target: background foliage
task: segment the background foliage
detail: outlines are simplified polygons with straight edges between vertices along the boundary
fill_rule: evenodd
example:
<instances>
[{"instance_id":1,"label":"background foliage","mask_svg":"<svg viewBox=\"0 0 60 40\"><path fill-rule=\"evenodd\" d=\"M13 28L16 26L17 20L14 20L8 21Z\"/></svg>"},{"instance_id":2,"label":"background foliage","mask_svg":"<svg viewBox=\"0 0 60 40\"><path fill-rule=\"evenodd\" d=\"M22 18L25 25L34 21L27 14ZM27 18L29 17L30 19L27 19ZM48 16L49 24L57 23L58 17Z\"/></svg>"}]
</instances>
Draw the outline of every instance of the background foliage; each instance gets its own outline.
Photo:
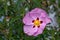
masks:
<instances>
[{"instance_id":1,"label":"background foliage","mask_svg":"<svg viewBox=\"0 0 60 40\"><path fill-rule=\"evenodd\" d=\"M55 17L58 17L56 18L57 19L58 26L60 26L60 0L0 0L0 40L60 40L60 27L57 27L55 26L54 28L53 26L47 26L44 31L43 34L39 35L37 37L33 37L33 36L28 36L26 34L24 34L24 32L23 32L23 26L25 25L22 23L22 20L26 12L27 12L33 9L32 9L37 7L41 8L47 11L48 14L49 14L49 10L51 9L49 8L51 5L53 5L54 11L52 10L51 11L56 12L56 14ZM48 28L50 28L48 29ZM50 29L50 30L49 30Z\"/></svg>"}]
</instances>

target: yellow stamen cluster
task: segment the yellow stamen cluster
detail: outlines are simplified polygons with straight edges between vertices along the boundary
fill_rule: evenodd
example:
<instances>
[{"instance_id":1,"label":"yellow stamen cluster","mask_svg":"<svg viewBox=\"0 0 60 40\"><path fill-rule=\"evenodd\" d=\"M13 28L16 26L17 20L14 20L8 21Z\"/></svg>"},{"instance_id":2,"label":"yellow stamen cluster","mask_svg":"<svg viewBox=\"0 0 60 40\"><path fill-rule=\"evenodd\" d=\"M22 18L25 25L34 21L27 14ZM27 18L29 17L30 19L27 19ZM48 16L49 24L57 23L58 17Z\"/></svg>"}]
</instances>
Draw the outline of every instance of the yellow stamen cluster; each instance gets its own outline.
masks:
<instances>
[{"instance_id":1,"label":"yellow stamen cluster","mask_svg":"<svg viewBox=\"0 0 60 40\"><path fill-rule=\"evenodd\" d=\"M34 20L34 22L33 22L35 26L40 26L40 21L38 20Z\"/></svg>"}]
</instances>

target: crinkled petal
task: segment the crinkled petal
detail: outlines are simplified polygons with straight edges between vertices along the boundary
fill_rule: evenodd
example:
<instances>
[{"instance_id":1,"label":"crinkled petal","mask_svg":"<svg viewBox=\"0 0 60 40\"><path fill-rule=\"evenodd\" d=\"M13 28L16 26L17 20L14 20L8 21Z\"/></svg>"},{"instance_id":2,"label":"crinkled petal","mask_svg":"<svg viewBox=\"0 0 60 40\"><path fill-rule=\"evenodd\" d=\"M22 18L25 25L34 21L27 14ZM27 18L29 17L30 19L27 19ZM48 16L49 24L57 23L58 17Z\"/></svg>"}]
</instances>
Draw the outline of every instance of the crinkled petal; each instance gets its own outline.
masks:
<instances>
[{"instance_id":1,"label":"crinkled petal","mask_svg":"<svg viewBox=\"0 0 60 40\"><path fill-rule=\"evenodd\" d=\"M36 8L34 9L29 13L40 13L41 14L42 13L46 13L45 10L44 10L40 8Z\"/></svg>"},{"instance_id":2,"label":"crinkled petal","mask_svg":"<svg viewBox=\"0 0 60 40\"><path fill-rule=\"evenodd\" d=\"M46 23L42 23L40 26L40 29L43 30L44 30L45 26L46 28Z\"/></svg>"},{"instance_id":3,"label":"crinkled petal","mask_svg":"<svg viewBox=\"0 0 60 40\"><path fill-rule=\"evenodd\" d=\"M34 36L38 36L38 35L43 33L43 30L39 29L37 29L39 30L32 35Z\"/></svg>"},{"instance_id":4,"label":"crinkled petal","mask_svg":"<svg viewBox=\"0 0 60 40\"><path fill-rule=\"evenodd\" d=\"M36 36L43 33L43 31L46 25L47 24L43 23L40 25L40 27L36 33L35 32L33 36Z\"/></svg>"},{"instance_id":5,"label":"crinkled petal","mask_svg":"<svg viewBox=\"0 0 60 40\"><path fill-rule=\"evenodd\" d=\"M46 24L51 23L51 19L50 18L46 18L45 22L46 20Z\"/></svg>"},{"instance_id":6,"label":"crinkled petal","mask_svg":"<svg viewBox=\"0 0 60 40\"><path fill-rule=\"evenodd\" d=\"M47 17L43 17L40 19L44 22L43 23L47 24L51 22L51 19Z\"/></svg>"},{"instance_id":7,"label":"crinkled petal","mask_svg":"<svg viewBox=\"0 0 60 40\"><path fill-rule=\"evenodd\" d=\"M41 13L41 17L48 17L48 15L46 11L44 10L43 10L39 13Z\"/></svg>"},{"instance_id":8,"label":"crinkled petal","mask_svg":"<svg viewBox=\"0 0 60 40\"><path fill-rule=\"evenodd\" d=\"M29 13L27 13L23 19L23 23L26 25L32 25L32 23L33 19L29 16Z\"/></svg>"},{"instance_id":9,"label":"crinkled petal","mask_svg":"<svg viewBox=\"0 0 60 40\"><path fill-rule=\"evenodd\" d=\"M30 16L35 19L35 18L39 17L37 18L42 17L46 17L47 15L47 14L44 10L39 8L37 8L33 9L30 13Z\"/></svg>"},{"instance_id":10,"label":"crinkled petal","mask_svg":"<svg viewBox=\"0 0 60 40\"><path fill-rule=\"evenodd\" d=\"M40 16L40 14L38 13L30 13L30 17L34 19L41 17Z\"/></svg>"},{"instance_id":11,"label":"crinkled petal","mask_svg":"<svg viewBox=\"0 0 60 40\"><path fill-rule=\"evenodd\" d=\"M26 32L26 34L31 36L32 35L36 32L37 32L38 28L36 26L34 29L32 25L28 26L29 25L24 25L24 29L23 27L24 31L25 34Z\"/></svg>"}]
</instances>

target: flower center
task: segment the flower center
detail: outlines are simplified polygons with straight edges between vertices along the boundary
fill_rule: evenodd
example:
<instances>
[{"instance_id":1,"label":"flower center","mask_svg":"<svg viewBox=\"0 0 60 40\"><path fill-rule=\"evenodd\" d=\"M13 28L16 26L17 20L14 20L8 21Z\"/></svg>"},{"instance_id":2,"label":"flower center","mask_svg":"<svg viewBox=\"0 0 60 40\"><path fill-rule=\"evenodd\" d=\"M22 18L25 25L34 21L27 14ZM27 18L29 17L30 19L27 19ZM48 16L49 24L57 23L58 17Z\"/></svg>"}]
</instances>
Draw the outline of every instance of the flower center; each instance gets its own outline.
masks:
<instances>
[{"instance_id":1,"label":"flower center","mask_svg":"<svg viewBox=\"0 0 60 40\"><path fill-rule=\"evenodd\" d=\"M40 25L40 21L39 20L35 20L34 23L35 26L39 26Z\"/></svg>"},{"instance_id":2,"label":"flower center","mask_svg":"<svg viewBox=\"0 0 60 40\"><path fill-rule=\"evenodd\" d=\"M33 27L38 26L36 27L40 27L40 24L43 22L39 20L39 18L37 18L37 19L32 21L34 25Z\"/></svg>"}]
</instances>

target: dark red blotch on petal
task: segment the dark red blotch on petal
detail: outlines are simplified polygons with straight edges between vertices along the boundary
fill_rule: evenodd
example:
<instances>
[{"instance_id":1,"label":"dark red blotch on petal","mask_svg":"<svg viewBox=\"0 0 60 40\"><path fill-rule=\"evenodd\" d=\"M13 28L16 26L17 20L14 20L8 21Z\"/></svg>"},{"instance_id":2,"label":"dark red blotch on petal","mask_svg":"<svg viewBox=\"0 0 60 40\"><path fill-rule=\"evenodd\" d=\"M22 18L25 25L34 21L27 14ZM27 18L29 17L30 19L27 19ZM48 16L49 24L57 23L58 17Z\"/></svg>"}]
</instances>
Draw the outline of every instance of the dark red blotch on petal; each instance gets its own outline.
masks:
<instances>
[{"instance_id":1,"label":"dark red blotch on petal","mask_svg":"<svg viewBox=\"0 0 60 40\"><path fill-rule=\"evenodd\" d=\"M39 18L36 19L39 20Z\"/></svg>"},{"instance_id":2,"label":"dark red blotch on petal","mask_svg":"<svg viewBox=\"0 0 60 40\"><path fill-rule=\"evenodd\" d=\"M40 23L43 23L43 21L40 21Z\"/></svg>"},{"instance_id":3,"label":"dark red blotch on petal","mask_svg":"<svg viewBox=\"0 0 60 40\"><path fill-rule=\"evenodd\" d=\"M35 28L35 26L32 27Z\"/></svg>"},{"instance_id":4,"label":"dark red blotch on petal","mask_svg":"<svg viewBox=\"0 0 60 40\"><path fill-rule=\"evenodd\" d=\"M32 21L32 22L33 23L35 20Z\"/></svg>"},{"instance_id":5,"label":"dark red blotch on petal","mask_svg":"<svg viewBox=\"0 0 60 40\"><path fill-rule=\"evenodd\" d=\"M40 27L39 25L38 28Z\"/></svg>"}]
</instances>

